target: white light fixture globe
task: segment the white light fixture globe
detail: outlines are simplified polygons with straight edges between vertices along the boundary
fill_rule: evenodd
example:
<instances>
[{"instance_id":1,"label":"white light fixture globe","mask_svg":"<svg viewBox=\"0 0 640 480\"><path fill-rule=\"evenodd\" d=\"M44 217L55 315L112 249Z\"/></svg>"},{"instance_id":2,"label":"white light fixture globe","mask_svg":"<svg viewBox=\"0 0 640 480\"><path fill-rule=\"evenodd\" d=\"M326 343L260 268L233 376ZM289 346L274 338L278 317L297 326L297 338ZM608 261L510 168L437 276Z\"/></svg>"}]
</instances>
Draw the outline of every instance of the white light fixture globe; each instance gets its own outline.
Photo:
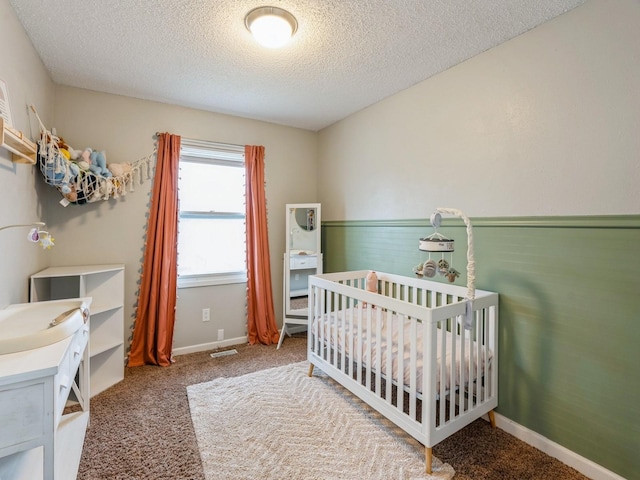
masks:
<instances>
[{"instance_id":1,"label":"white light fixture globe","mask_svg":"<svg viewBox=\"0 0 640 480\"><path fill-rule=\"evenodd\" d=\"M250 11L245 18L245 25L259 43L264 46L270 48L278 48L285 45L297 29L297 22L294 16L287 11L276 7L259 7Z\"/></svg>"}]
</instances>

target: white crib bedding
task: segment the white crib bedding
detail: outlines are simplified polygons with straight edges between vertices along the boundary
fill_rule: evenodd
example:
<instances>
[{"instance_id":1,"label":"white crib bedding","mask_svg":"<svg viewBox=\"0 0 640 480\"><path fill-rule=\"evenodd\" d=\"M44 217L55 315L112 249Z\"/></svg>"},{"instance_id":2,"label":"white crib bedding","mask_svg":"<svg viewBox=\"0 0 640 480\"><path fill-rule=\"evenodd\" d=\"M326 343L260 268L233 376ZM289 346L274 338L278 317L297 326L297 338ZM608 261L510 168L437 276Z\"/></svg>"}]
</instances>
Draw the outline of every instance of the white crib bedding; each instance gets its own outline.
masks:
<instances>
[{"instance_id":1,"label":"white crib bedding","mask_svg":"<svg viewBox=\"0 0 640 480\"><path fill-rule=\"evenodd\" d=\"M398 384L399 357L398 352L399 318L395 313L390 315L386 310L379 312L377 308L369 309L362 309L361 322L358 308L351 308L326 314L320 317L315 317L312 326L313 334L328 346L336 342L337 349L341 354L344 344L344 353L351 361L356 362L359 354L365 367L370 365L374 372L377 365L378 319L381 318L380 333L380 369L383 376L388 379L388 353L392 355L391 368L393 381ZM437 327L437 345L436 392L440 392L441 375L444 374L444 390L449 391L452 385L456 388L484 375L485 366L489 367L493 355L491 350L470 339L467 331L463 346L462 337ZM410 363L411 353L411 321L407 321L405 317L401 317L404 325L403 347L403 385L409 388L411 375ZM415 330L416 342L416 389L421 395L423 391L423 326L419 322ZM387 348L389 317L392 325L391 340L391 349ZM442 356L443 334L445 338L445 358L444 373L442 370ZM452 376L453 342L455 337L455 368ZM371 336L368 331L367 312L371 312ZM359 323L362 323L360 334L360 342L358 341ZM367 345L367 338L371 338L371 349Z\"/></svg>"}]
</instances>

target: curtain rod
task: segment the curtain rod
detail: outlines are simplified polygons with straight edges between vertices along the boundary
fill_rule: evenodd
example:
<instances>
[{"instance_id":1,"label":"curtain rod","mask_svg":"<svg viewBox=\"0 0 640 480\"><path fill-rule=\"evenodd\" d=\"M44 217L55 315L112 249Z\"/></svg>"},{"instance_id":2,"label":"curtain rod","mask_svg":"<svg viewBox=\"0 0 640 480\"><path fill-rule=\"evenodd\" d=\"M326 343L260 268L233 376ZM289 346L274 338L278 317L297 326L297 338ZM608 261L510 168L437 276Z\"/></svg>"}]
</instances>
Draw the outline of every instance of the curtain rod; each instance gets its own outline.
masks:
<instances>
[{"instance_id":1,"label":"curtain rod","mask_svg":"<svg viewBox=\"0 0 640 480\"><path fill-rule=\"evenodd\" d=\"M226 146L230 146L234 147L243 148L246 146L244 145L227 143L211 142L213 141L204 140L200 140L188 138L184 137L184 139L192 143L197 142L205 143L211 145L215 145L223 147ZM162 132L157 132L156 131L155 136L157 139ZM170 133L168 132L164 132L165 133Z\"/></svg>"}]
</instances>

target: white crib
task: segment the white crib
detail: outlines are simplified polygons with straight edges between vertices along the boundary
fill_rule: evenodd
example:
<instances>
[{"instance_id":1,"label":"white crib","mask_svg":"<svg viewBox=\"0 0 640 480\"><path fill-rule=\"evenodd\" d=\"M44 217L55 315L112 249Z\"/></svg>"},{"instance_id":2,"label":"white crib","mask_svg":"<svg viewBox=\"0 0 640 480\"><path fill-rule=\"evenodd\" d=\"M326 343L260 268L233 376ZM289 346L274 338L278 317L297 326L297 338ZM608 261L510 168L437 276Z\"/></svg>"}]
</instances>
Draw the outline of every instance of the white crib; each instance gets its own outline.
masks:
<instances>
[{"instance_id":1,"label":"white crib","mask_svg":"<svg viewBox=\"0 0 640 480\"><path fill-rule=\"evenodd\" d=\"M415 278L377 272L378 282L377 294L366 290L366 278L369 270L311 276L309 280L308 356L311 376L315 365L424 445L426 472L431 473L432 447L486 413L494 427L493 411L498 403L498 293L476 290L472 302L465 298L467 290L461 287Z\"/></svg>"}]
</instances>

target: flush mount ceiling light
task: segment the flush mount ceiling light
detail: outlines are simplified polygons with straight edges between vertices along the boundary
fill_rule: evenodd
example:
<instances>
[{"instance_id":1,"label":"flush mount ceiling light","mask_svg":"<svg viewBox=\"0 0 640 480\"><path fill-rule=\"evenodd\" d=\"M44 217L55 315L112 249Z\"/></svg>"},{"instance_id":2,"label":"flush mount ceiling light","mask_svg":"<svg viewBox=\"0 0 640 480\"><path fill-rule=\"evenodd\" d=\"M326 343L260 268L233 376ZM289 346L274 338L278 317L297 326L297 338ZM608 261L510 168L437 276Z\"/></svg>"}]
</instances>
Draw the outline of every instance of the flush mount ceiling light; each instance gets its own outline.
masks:
<instances>
[{"instance_id":1,"label":"flush mount ceiling light","mask_svg":"<svg viewBox=\"0 0 640 480\"><path fill-rule=\"evenodd\" d=\"M276 7L263 6L252 10L245 16L245 26L252 34L257 41L262 45L269 48L278 48L284 46L297 30L297 22L294 16L286 10Z\"/></svg>"}]
</instances>

